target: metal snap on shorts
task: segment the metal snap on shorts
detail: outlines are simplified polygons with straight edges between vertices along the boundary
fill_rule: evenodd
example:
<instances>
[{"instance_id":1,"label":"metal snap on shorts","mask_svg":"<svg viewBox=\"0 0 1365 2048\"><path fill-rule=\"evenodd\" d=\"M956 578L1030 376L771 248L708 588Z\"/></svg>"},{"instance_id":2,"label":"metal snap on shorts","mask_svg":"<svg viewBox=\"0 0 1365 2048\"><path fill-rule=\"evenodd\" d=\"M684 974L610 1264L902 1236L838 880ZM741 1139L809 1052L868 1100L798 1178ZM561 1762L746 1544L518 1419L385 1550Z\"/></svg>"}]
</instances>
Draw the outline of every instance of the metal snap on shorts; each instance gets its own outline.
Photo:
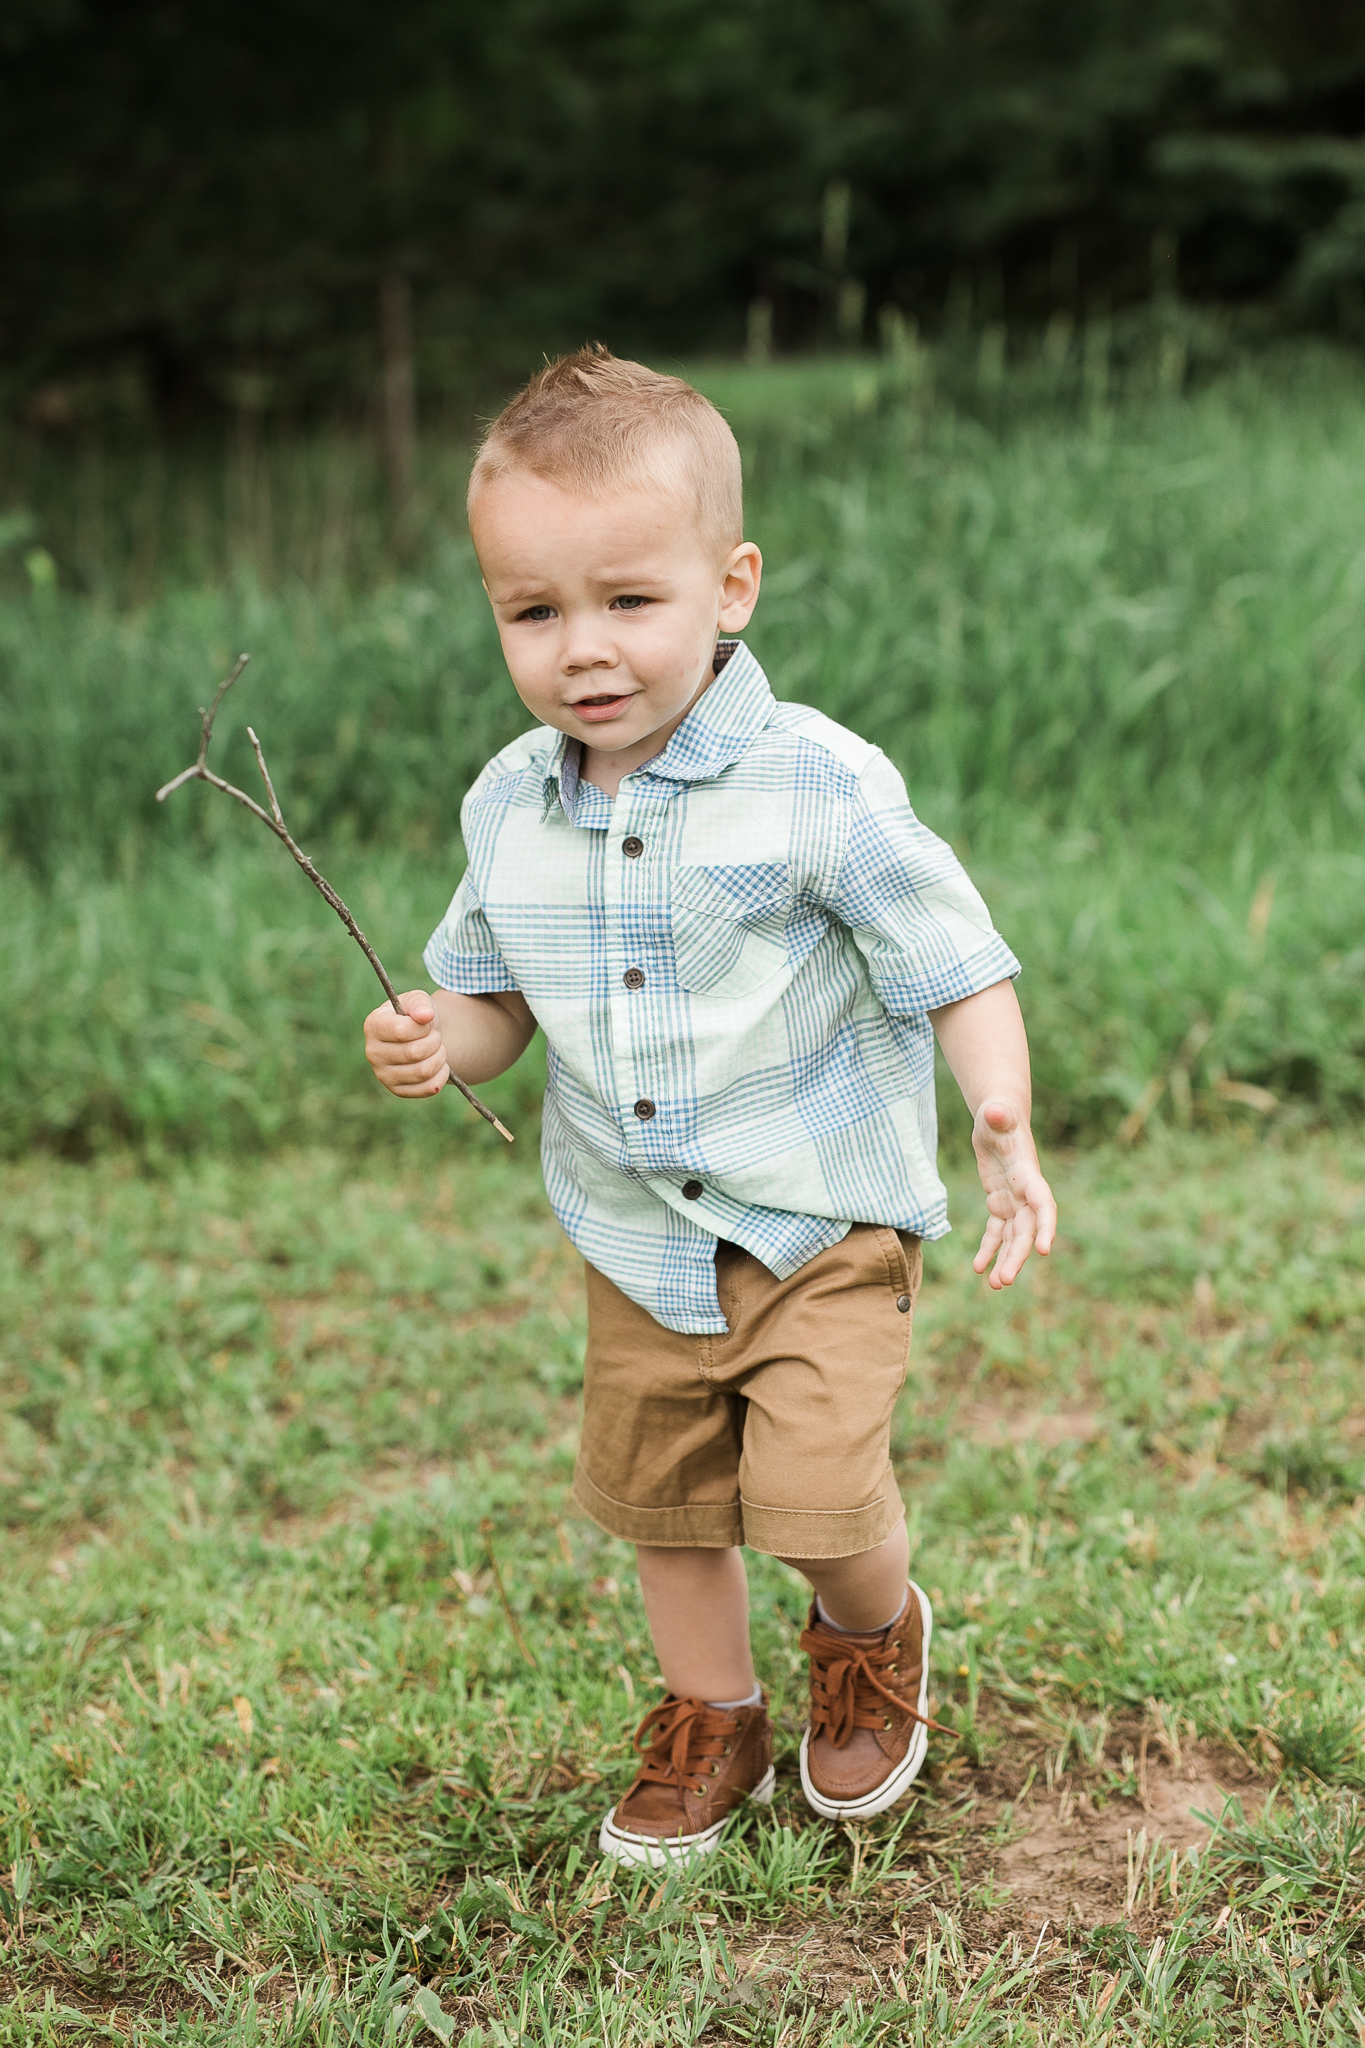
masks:
<instances>
[{"instance_id":1,"label":"metal snap on shorts","mask_svg":"<svg viewBox=\"0 0 1365 2048\"><path fill-rule=\"evenodd\" d=\"M664 1328L591 1264L586 1268L589 1318L582 1441L572 1487L578 1504L603 1530L634 1543L667 1547L748 1547L782 1557L837 1558L870 1550L888 1535L905 1513L889 1460L890 1420L907 1371L914 1303L923 1269L919 1239L887 1227L861 1224L783 1281L737 1245L720 1243L716 1253L717 1292L729 1334L688 1335Z\"/></svg>"}]
</instances>

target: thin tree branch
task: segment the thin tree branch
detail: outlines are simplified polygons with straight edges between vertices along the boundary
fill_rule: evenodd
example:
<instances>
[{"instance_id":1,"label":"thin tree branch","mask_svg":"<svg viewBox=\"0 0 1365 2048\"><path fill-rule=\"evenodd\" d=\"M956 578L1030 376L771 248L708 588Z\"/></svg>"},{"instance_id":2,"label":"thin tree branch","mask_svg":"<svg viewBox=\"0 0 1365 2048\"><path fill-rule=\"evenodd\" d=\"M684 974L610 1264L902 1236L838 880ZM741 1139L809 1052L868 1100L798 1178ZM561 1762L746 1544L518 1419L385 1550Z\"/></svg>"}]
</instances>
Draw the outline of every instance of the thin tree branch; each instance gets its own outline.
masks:
<instances>
[{"instance_id":1,"label":"thin tree branch","mask_svg":"<svg viewBox=\"0 0 1365 2048\"><path fill-rule=\"evenodd\" d=\"M268 770L260 743L254 729L248 726L246 730L256 756L259 768L269 796L272 815L277 825L283 829L284 821L277 797Z\"/></svg>"},{"instance_id":2,"label":"thin tree branch","mask_svg":"<svg viewBox=\"0 0 1365 2048\"><path fill-rule=\"evenodd\" d=\"M401 1015L407 1014L379 957L340 896L293 839L286 826L260 743L253 729L247 728L270 802L269 812L244 792L217 776L206 765L215 717L224 697L251 658L245 652L220 684L208 709L200 708L201 742L197 761L157 790L157 802L163 802L171 793L193 779L202 780L235 800L257 817L279 838L364 952L394 1010ZM491 1124L508 1143L513 1141L510 1131L455 1073L449 1072L450 1081L484 1120Z\"/></svg>"}]
</instances>

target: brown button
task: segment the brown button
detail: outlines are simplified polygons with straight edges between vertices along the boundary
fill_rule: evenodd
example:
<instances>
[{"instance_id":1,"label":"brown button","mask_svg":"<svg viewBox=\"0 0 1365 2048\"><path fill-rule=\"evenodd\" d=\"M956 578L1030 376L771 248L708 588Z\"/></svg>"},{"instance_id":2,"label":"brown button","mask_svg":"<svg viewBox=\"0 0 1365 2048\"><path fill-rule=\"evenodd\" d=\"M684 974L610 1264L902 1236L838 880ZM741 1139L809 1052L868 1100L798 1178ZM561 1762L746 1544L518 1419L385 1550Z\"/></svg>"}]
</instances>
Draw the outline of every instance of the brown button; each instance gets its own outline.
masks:
<instances>
[{"instance_id":1,"label":"brown button","mask_svg":"<svg viewBox=\"0 0 1365 2048\"><path fill-rule=\"evenodd\" d=\"M626 987L634 991L644 987L646 978L644 972L637 967L633 967L624 972L623 980Z\"/></svg>"},{"instance_id":2,"label":"brown button","mask_svg":"<svg viewBox=\"0 0 1365 2048\"><path fill-rule=\"evenodd\" d=\"M650 1120L656 1115L656 1105L647 1098L640 1098L634 1105L634 1113L640 1120Z\"/></svg>"},{"instance_id":3,"label":"brown button","mask_svg":"<svg viewBox=\"0 0 1365 2048\"><path fill-rule=\"evenodd\" d=\"M684 1183L681 1189L681 1193L685 1199L692 1200L698 1199L704 1191L703 1184L699 1181L692 1179Z\"/></svg>"},{"instance_id":4,"label":"brown button","mask_svg":"<svg viewBox=\"0 0 1365 2048\"><path fill-rule=\"evenodd\" d=\"M622 851L625 857L632 859L638 859L644 850L644 843L641 838L632 835L625 838L622 843Z\"/></svg>"},{"instance_id":5,"label":"brown button","mask_svg":"<svg viewBox=\"0 0 1365 2048\"><path fill-rule=\"evenodd\" d=\"M908 1313L912 1306L912 1301L909 1295L903 1294L897 1297L896 1304L897 1310L903 1313Z\"/></svg>"}]
</instances>

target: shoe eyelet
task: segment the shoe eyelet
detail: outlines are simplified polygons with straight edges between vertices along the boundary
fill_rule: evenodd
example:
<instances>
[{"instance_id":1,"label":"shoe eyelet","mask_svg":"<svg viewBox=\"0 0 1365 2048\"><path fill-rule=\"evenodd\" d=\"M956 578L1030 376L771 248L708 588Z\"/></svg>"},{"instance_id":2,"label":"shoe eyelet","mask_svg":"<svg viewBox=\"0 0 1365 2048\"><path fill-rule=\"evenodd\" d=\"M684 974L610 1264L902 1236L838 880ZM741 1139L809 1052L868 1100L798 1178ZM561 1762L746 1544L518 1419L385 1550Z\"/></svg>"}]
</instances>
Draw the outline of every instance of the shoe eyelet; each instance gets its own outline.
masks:
<instances>
[{"instance_id":1,"label":"shoe eyelet","mask_svg":"<svg viewBox=\"0 0 1365 2048\"><path fill-rule=\"evenodd\" d=\"M890 1648L894 1651L899 1651L901 1647L901 1642L898 1640L891 1643Z\"/></svg>"},{"instance_id":2,"label":"shoe eyelet","mask_svg":"<svg viewBox=\"0 0 1365 2048\"><path fill-rule=\"evenodd\" d=\"M731 1754L731 1744L726 1743L723 1748L723 1754L727 1756Z\"/></svg>"},{"instance_id":3,"label":"shoe eyelet","mask_svg":"<svg viewBox=\"0 0 1365 2048\"><path fill-rule=\"evenodd\" d=\"M709 1775L713 1776L718 1775L720 1768L719 1762L712 1762Z\"/></svg>"},{"instance_id":4,"label":"shoe eyelet","mask_svg":"<svg viewBox=\"0 0 1365 2048\"><path fill-rule=\"evenodd\" d=\"M885 1729L891 1729L893 1726L893 1720L889 1717L884 1717L883 1725Z\"/></svg>"}]
</instances>

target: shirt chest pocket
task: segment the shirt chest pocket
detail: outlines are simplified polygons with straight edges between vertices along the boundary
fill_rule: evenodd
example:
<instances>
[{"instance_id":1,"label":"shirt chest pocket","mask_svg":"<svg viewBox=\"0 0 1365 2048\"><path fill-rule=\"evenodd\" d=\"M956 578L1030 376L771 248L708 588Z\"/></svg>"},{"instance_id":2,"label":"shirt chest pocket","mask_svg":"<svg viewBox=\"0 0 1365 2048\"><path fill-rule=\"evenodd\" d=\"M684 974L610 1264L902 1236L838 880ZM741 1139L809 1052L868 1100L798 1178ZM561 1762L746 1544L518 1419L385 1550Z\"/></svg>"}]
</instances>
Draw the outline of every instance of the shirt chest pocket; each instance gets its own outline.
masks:
<instances>
[{"instance_id":1,"label":"shirt chest pocket","mask_svg":"<svg viewBox=\"0 0 1365 2048\"><path fill-rule=\"evenodd\" d=\"M675 868L671 880L671 914L676 974L679 985L688 992L728 998L749 995L789 967L787 932L793 895L789 870L784 863L754 863L735 866L691 866Z\"/></svg>"}]
</instances>

